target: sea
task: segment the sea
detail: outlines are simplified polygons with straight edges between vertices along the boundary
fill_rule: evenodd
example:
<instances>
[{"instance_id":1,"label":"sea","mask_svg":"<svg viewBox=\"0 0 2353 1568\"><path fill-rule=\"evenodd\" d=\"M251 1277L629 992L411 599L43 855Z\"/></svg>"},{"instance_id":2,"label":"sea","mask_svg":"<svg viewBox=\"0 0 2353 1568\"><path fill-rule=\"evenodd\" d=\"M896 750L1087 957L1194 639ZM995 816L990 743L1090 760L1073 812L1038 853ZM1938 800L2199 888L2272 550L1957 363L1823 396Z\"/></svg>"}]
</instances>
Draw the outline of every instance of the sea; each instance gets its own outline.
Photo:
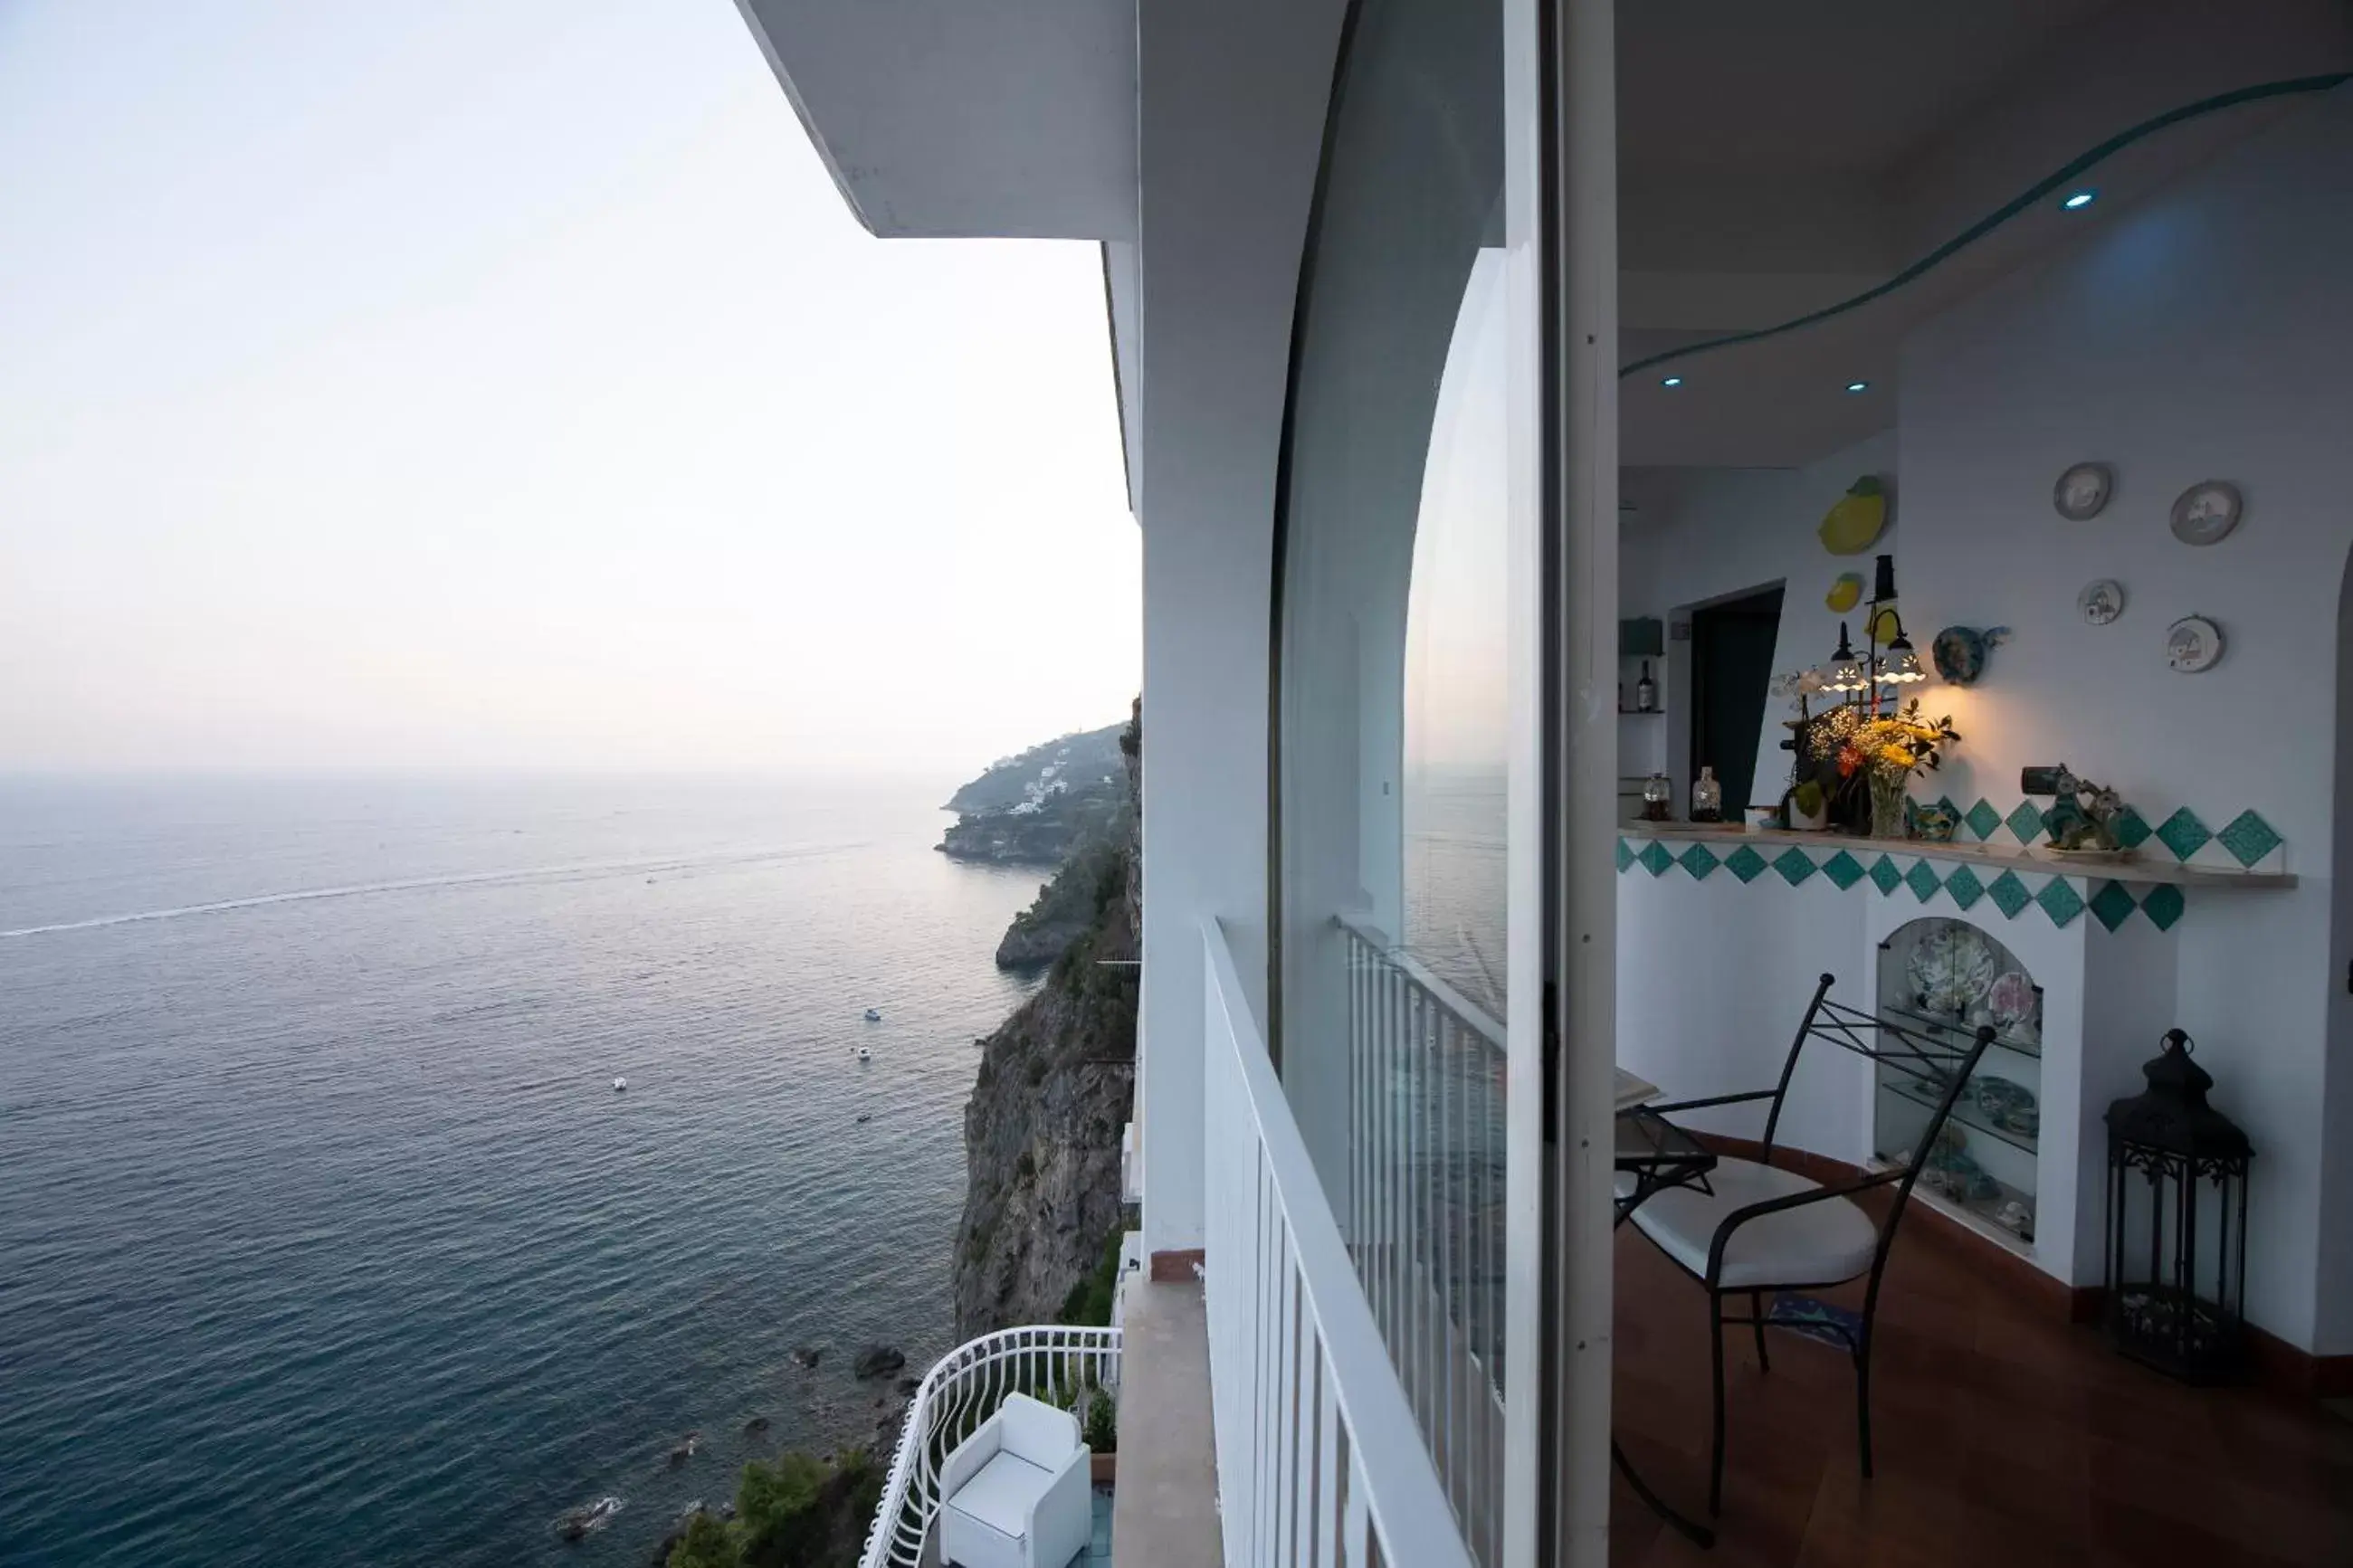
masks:
<instances>
[{"instance_id":1,"label":"sea","mask_svg":"<svg viewBox=\"0 0 2353 1568\"><path fill-rule=\"evenodd\" d=\"M986 1035L1026 993L991 962L1005 922L1038 891L1039 873L955 864L934 851L952 779L886 785L715 779L0 779L0 1563L14 1568L646 1563L683 1508L728 1500L746 1459L871 1437L890 1387L850 1375L861 1346L896 1345L914 1373L952 1345L951 1258L964 1186L961 1114ZM557 1539L558 1516L608 1495L621 1509L576 1546Z\"/></svg>"}]
</instances>

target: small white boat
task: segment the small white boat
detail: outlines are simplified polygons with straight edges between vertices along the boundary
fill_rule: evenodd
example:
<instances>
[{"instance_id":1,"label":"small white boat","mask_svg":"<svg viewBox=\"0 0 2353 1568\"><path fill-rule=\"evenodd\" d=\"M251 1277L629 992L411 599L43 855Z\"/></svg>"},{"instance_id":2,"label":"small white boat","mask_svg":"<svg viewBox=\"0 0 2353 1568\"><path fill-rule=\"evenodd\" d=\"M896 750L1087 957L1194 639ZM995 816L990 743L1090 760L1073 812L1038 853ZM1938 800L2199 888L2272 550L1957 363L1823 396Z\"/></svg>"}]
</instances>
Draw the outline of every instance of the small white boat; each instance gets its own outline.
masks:
<instances>
[{"instance_id":1,"label":"small white boat","mask_svg":"<svg viewBox=\"0 0 2353 1568\"><path fill-rule=\"evenodd\" d=\"M865 1010L864 1020L870 1023L880 1023L882 1018L881 1013L877 1009L871 1007Z\"/></svg>"},{"instance_id":2,"label":"small white boat","mask_svg":"<svg viewBox=\"0 0 2353 1568\"><path fill-rule=\"evenodd\" d=\"M871 1053L869 1047L861 1047L857 1049L857 1058L862 1062L871 1060Z\"/></svg>"},{"instance_id":3,"label":"small white boat","mask_svg":"<svg viewBox=\"0 0 2353 1568\"><path fill-rule=\"evenodd\" d=\"M625 1091L628 1086L627 1080L625 1077L617 1076L613 1081L612 1088L617 1092Z\"/></svg>"}]
</instances>

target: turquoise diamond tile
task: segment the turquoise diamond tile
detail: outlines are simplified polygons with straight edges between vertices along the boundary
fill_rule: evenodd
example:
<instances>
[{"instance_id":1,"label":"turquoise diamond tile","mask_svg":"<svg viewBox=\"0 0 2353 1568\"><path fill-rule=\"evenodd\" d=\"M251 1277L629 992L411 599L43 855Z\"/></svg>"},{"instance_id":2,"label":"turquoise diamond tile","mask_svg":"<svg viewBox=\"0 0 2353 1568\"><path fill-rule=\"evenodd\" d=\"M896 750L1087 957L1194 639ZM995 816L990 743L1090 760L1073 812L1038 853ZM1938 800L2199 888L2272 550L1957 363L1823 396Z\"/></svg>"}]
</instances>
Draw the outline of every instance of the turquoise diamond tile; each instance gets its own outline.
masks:
<instances>
[{"instance_id":1,"label":"turquoise diamond tile","mask_svg":"<svg viewBox=\"0 0 2353 1568\"><path fill-rule=\"evenodd\" d=\"M1662 844L1655 840L1647 843L1638 857L1639 862L1655 877L1662 876L1674 863L1673 855Z\"/></svg>"},{"instance_id":2,"label":"turquoise diamond tile","mask_svg":"<svg viewBox=\"0 0 2353 1568\"><path fill-rule=\"evenodd\" d=\"M2007 918L2015 918L2033 899L2022 880L2012 871L2004 869L1987 889L1987 894Z\"/></svg>"},{"instance_id":3,"label":"turquoise diamond tile","mask_svg":"<svg viewBox=\"0 0 2353 1568\"><path fill-rule=\"evenodd\" d=\"M1981 798L1964 815L1962 819L1973 836L1979 841L1990 840L2002 821L2001 816L1988 800Z\"/></svg>"},{"instance_id":4,"label":"turquoise diamond tile","mask_svg":"<svg viewBox=\"0 0 2353 1568\"><path fill-rule=\"evenodd\" d=\"M1744 884L1750 883L1768 868L1762 856L1753 847L1742 845L1725 859L1725 867Z\"/></svg>"},{"instance_id":5,"label":"turquoise diamond tile","mask_svg":"<svg viewBox=\"0 0 2353 1568\"><path fill-rule=\"evenodd\" d=\"M1862 867L1848 851L1841 849L1820 866L1821 872L1842 891L1850 889L1866 875Z\"/></svg>"},{"instance_id":6,"label":"turquoise diamond tile","mask_svg":"<svg viewBox=\"0 0 2353 1568\"><path fill-rule=\"evenodd\" d=\"M2084 900L2064 877L2053 877L2035 897L2035 900L2050 917L2054 925L2063 929L2083 912L2085 907Z\"/></svg>"},{"instance_id":7,"label":"turquoise diamond tile","mask_svg":"<svg viewBox=\"0 0 2353 1568\"><path fill-rule=\"evenodd\" d=\"M1985 886L1969 866L1964 864L1956 867L1946 879L1945 889L1960 909L1966 910L1985 895Z\"/></svg>"},{"instance_id":8,"label":"turquoise diamond tile","mask_svg":"<svg viewBox=\"0 0 2353 1568\"><path fill-rule=\"evenodd\" d=\"M1622 874L1636 863L1636 856L1626 839L1620 837L1617 842L1615 856L1616 869Z\"/></svg>"},{"instance_id":9,"label":"turquoise diamond tile","mask_svg":"<svg viewBox=\"0 0 2353 1568\"><path fill-rule=\"evenodd\" d=\"M1891 895L1903 879L1901 872L1888 856L1882 854L1872 866L1868 873L1870 879L1883 895Z\"/></svg>"},{"instance_id":10,"label":"turquoise diamond tile","mask_svg":"<svg viewBox=\"0 0 2353 1568\"><path fill-rule=\"evenodd\" d=\"M1957 823L1961 819L1961 808L1947 795L1943 795L1934 804L1950 819Z\"/></svg>"},{"instance_id":11,"label":"turquoise diamond tile","mask_svg":"<svg viewBox=\"0 0 2353 1568\"><path fill-rule=\"evenodd\" d=\"M2251 868L2284 842L2264 819L2252 810L2242 813L2215 836L2242 867Z\"/></svg>"},{"instance_id":12,"label":"turquoise diamond tile","mask_svg":"<svg viewBox=\"0 0 2353 1568\"><path fill-rule=\"evenodd\" d=\"M2146 821L2135 808L2126 805L2111 823L2112 830L2119 844L2127 848L2137 847L2151 837L2152 830Z\"/></svg>"},{"instance_id":13,"label":"turquoise diamond tile","mask_svg":"<svg viewBox=\"0 0 2353 1568\"><path fill-rule=\"evenodd\" d=\"M1812 876L1818 868L1813 861L1805 852L1795 846L1790 846L1771 863L1773 869L1781 876L1789 886L1795 887Z\"/></svg>"},{"instance_id":14,"label":"turquoise diamond tile","mask_svg":"<svg viewBox=\"0 0 2353 1568\"><path fill-rule=\"evenodd\" d=\"M2030 801L2021 801L2004 820L2010 832L2021 843L2031 844L2042 835L2043 826L2042 811Z\"/></svg>"},{"instance_id":15,"label":"turquoise diamond tile","mask_svg":"<svg viewBox=\"0 0 2353 1568\"><path fill-rule=\"evenodd\" d=\"M2119 883L2109 879L2101 883L2089 902L2090 911L2108 931L2114 932L2124 923L2137 906L2132 895Z\"/></svg>"},{"instance_id":16,"label":"turquoise diamond tile","mask_svg":"<svg viewBox=\"0 0 2353 1568\"><path fill-rule=\"evenodd\" d=\"M1696 880L1702 880L1721 864L1718 857L1704 844L1695 843L1688 847L1679 858L1679 864Z\"/></svg>"},{"instance_id":17,"label":"turquoise diamond tile","mask_svg":"<svg viewBox=\"0 0 2353 1568\"><path fill-rule=\"evenodd\" d=\"M2141 910L2161 931L2169 931L2181 916L2185 906L2185 897L2180 888L2168 884L2160 884L2150 889L2141 900Z\"/></svg>"},{"instance_id":18,"label":"turquoise diamond tile","mask_svg":"<svg viewBox=\"0 0 2353 1568\"><path fill-rule=\"evenodd\" d=\"M1932 899L1941 885L1938 876L1926 859L1915 861L1903 879L1921 903L1926 903Z\"/></svg>"},{"instance_id":19,"label":"turquoise diamond tile","mask_svg":"<svg viewBox=\"0 0 2353 1568\"><path fill-rule=\"evenodd\" d=\"M2156 830L2155 837L2179 861L2186 861L2213 837L2193 812L2184 807L2178 810Z\"/></svg>"}]
</instances>

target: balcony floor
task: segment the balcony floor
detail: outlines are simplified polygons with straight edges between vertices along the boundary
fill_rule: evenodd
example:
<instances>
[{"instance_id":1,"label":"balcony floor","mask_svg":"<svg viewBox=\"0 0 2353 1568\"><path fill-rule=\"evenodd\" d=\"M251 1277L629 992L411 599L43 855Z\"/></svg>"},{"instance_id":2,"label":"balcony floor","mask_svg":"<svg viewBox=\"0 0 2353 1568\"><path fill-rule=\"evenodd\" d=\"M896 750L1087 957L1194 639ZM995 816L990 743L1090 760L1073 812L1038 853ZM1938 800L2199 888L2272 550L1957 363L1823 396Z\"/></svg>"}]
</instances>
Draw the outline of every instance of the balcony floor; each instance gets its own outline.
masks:
<instances>
[{"instance_id":1,"label":"balcony floor","mask_svg":"<svg viewBox=\"0 0 2353 1568\"><path fill-rule=\"evenodd\" d=\"M1857 1471L1852 1372L1844 1352L1782 1331L1770 1337L1771 1373L1760 1372L1746 1329L1726 1331L1728 1457L1717 1549L1703 1552L1661 1524L1620 1480L1612 1482L1612 1568L1831 1568L2067 1565L2071 1568L2353 1564L2353 1425L2314 1405L2247 1390L2189 1390L2113 1354L2094 1330L2056 1323L1972 1268L1958 1245L1912 1215L1890 1259L1873 1368L1876 1479L1865 1483ZM1705 1296L1629 1226L1617 1237L1616 1429L1632 1460L1659 1492L1696 1516L1705 1510L1710 1406ZM1821 1294L1859 1310L1859 1287Z\"/></svg>"}]
</instances>

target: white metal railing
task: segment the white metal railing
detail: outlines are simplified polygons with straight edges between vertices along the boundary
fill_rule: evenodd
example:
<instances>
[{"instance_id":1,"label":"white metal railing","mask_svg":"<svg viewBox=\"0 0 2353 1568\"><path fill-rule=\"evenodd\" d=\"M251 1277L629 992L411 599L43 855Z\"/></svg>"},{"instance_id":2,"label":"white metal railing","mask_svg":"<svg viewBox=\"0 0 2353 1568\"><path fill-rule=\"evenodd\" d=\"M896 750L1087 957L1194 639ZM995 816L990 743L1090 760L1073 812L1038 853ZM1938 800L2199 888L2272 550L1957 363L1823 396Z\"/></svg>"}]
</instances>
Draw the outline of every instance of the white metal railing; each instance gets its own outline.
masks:
<instances>
[{"instance_id":1,"label":"white metal railing","mask_svg":"<svg viewBox=\"0 0 2353 1568\"><path fill-rule=\"evenodd\" d=\"M1501 1393L1504 1343L1506 1050L1504 1026L1375 928L1343 918L1337 921L1347 974L1347 1235L1351 1259L1451 1504L1479 1563L1500 1561L1504 1414Z\"/></svg>"},{"instance_id":2,"label":"white metal railing","mask_svg":"<svg viewBox=\"0 0 2353 1568\"><path fill-rule=\"evenodd\" d=\"M1472 1562L1344 1240L1252 1017L1220 929L1205 921L1206 1299L1221 1524L1227 1568L1384 1563L1402 1568L1469 1568Z\"/></svg>"},{"instance_id":3,"label":"white metal railing","mask_svg":"<svg viewBox=\"0 0 2353 1568\"><path fill-rule=\"evenodd\" d=\"M1090 1394L1098 1390L1116 1395L1122 1340L1117 1328L1024 1325L968 1342L945 1356L928 1372L911 1403L860 1563L862 1568L917 1568L925 1561L924 1545L941 1507L938 1472L955 1447L1017 1390L1065 1407L1075 1403L1083 1424Z\"/></svg>"}]
</instances>

